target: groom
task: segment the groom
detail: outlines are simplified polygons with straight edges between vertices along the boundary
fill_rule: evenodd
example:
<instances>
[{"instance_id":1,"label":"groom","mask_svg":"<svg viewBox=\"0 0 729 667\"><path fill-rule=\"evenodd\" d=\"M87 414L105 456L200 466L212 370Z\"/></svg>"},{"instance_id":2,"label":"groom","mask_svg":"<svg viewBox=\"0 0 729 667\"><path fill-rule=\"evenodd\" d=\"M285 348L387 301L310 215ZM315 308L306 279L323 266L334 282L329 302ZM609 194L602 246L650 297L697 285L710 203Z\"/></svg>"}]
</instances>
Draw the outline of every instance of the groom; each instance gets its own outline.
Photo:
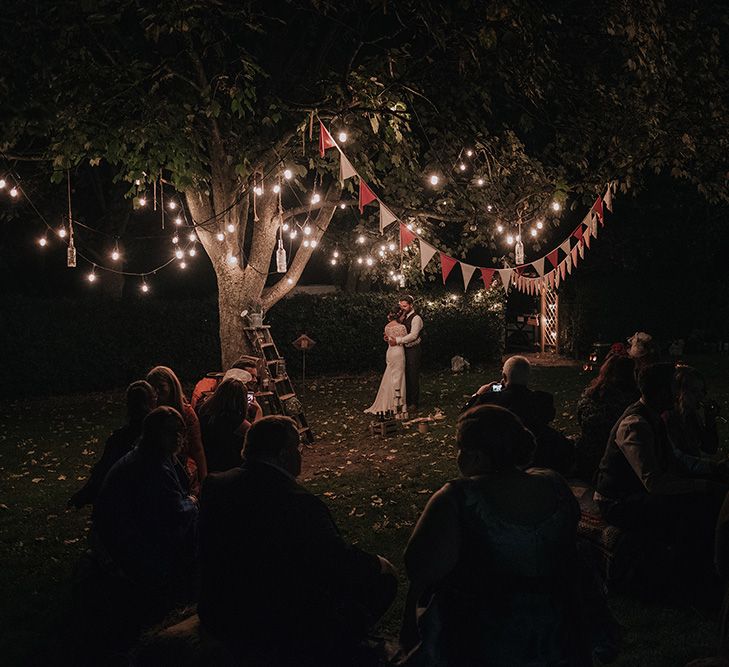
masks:
<instances>
[{"instance_id":1,"label":"groom","mask_svg":"<svg viewBox=\"0 0 729 667\"><path fill-rule=\"evenodd\" d=\"M403 345L405 354L406 395L408 412L413 413L418 409L419 401L419 381L421 357L421 333L423 329L423 320L414 310L414 298L409 295L402 295L399 301L399 306L405 316L403 323L407 332L406 336L392 337L387 338L390 346Z\"/></svg>"}]
</instances>

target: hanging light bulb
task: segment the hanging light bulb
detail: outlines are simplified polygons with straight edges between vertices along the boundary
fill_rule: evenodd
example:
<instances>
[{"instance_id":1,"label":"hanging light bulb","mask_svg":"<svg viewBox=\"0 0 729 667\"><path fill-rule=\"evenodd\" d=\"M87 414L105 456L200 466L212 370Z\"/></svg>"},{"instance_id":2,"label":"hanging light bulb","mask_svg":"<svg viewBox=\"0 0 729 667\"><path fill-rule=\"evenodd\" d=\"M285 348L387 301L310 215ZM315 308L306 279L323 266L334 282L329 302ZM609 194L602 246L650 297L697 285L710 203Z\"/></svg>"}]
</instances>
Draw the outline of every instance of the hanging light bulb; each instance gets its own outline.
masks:
<instances>
[{"instance_id":1,"label":"hanging light bulb","mask_svg":"<svg viewBox=\"0 0 729 667\"><path fill-rule=\"evenodd\" d=\"M511 245L512 244L514 243L514 238L510 233L506 238L507 244Z\"/></svg>"},{"instance_id":2,"label":"hanging light bulb","mask_svg":"<svg viewBox=\"0 0 729 667\"><path fill-rule=\"evenodd\" d=\"M311 198L311 203L313 204L318 204L321 198L319 194L318 193L314 193Z\"/></svg>"},{"instance_id":3,"label":"hanging light bulb","mask_svg":"<svg viewBox=\"0 0 729 667\"><path fill-rule=\"evenodd\" d=\"M96 280L95 268L92 268L92 270L87 276L87 280L91 283L95 282Z\"/></svg>"},{"instance_id":4,"label":"hanging light bulb","mask_svg":"<svg viewBox=\"0 0 729 667\"><path fill-rule=\"evenodd\" d=\"M143 277L143 281L142 284L140 288L142 292L146 294L147 293L149 292L149 285L147 284L145 279Z\"/></svg>"},{"instance_id":5,"label":"hanging light bulb","mask_svg":"<svg viewBox=\"0 0 729 667\"><path fill-rule=\"evenodd\" d=\"M169 201L168 206L168 207L170 210L174 210L178 207L177 206L176 202L172 201Z\"/></svg>"},{"instance_id":6,"label":"hanging light bulb","mask_svg":"<svg viewBox=\"0 0 729 667\"><path fill-rule=\"evenodd\" d=\"M136 178L134 182L136 186L140 186L141 184L141 180Z\"/></svg>"},{"instance_id":7,"label":"hanging light bulb","mask_svg":"<svg viewBox=\"0 0 729 667\"><path fill-rule=\"evenodd\" d=\"M182 218L179 216L174 219L174 221L175 225L180 226L182 225Z\"/></svg>"},{"instance_id":8,"label":"hanging light bulb","mask_svg":"<svg viewBox=\"0 0 729 667\"><path fill-rule=\"evenodd\" d=\"M386 248L385 245L381 245L380 247L380 251L384 253Z\"/></svg>"},{"instance_id":9,"label":"hanging light bulb","mask_svg":"<svg viewBox=\"0 0 729 667\"><path fill-rule=\"evenodd\" d=\"M432 186L438 185L440 179L438 175L436 174L432 174L429 178L429 181Z\"/></svg>"},{"instance_id":10,"label":"hanging light bulb","mask_svg":"<svg viewBox=\"0 0 729 667\"><path fill-rule=\"evenodd\" d=\"M372 266L374 262L373 258L367 256L366 261L367 266Z\"/></svg>"},{"instance_id":11,"label":"hanging light bulb","mask_svg":"<svg viewBox=\"0 0 729 667\"><path fill-rule=\"evenodd\" d=\"M41 247L45 247L47 244L47 238L45 237L41 237L38 239L38 243Z\"/></svg>"},{"instance_id":12,"label":"hanging light bulb","mask_svg":"<svg viewBox=\"0 0 729 667\"><path fill-rule=\"evenodd\" d=\"M362 257L358 257L357 259L357 263L361 265L363 263L363 259Z\"/></svg>"},{"instance_id":13,"label":"hanging light bulb","mask_svg":"<svg viewBox=\"0 0 729 667\"><path fill-rule=\"evenodd\" d=\"M297 230L293 229L292 231L291 229L290 235L289 235L291 239L295 239L297 235Z\"/></svg>"},{"instance_id":14,"label":"hanging light bulb","mask_svg":"<svg viewBox=\"0 0 729 667\"><path fill-rule=\"evenodd\" d=\"M228 256L227 261L230 265L235 265L238 263L238 259L234 254L233 256L232 254Z\"/></svg>"},{"instance_id":15,"label":"hanging light bulb","mask_svg":"<svg viewBox=\"0 0 729 667\"><path fill-rule=\"evenodd\" d=\"M233 223L229 223L227 226L227 230L229 233L233 233L235 231L235 227Z\"/></svg>"},{"instance_id":16,"label":"hanging light bulb","mask_svg":"<svg viewBox=\"0 0 729 667\"><path fill-rule=\"evenodd\" d=\"M308 235L307 236L311 234L311 227L307 225L307 226L304 227L303 230L304 235Z\"/></svg>"},{"instance_id":17,"label":"hanging light bulb","mask_svg":"<svg viewBox=\"0 0 729 667\"><path fill-rule=\"evenodd\" d=\"M65 226L61 226L58 230L58 236L61 238L65 238L67 234L67 232Z\"/></svg>"},{"instance_id":18,"label":"hanging light bulb","mask_svg":"<svg viewBox=\"0 0 729 667\"><path fill-rule=\"evenodd\" d=\"M294 283L292 282L294 282L292 278L287 278L287 283L290 285Z\"/></svg>"},{"instance_id":19,"label":"hanging light bulb","mask_svg":"<svg viewBox=\"0 0 729 667\"><path fill-rule=\"evenodd\" d=\"M4 178L0 178L0 190L4 189L6 187L7 183L5 179Z\"/></svg>"},{"instance_id":20,"label":"hanging light bulb","mask_svg":"<svg viewBox=\"0 0 729 667\"><path fill-rule=\"evenodd\" d=\"M389 251L393 252L396 248L396 244L391 242L388 246Z\"/></svg>"},{"instance_id":21,"label":"hanging light bulb","mask_svg":"<svg viewBox=\"0 0 729 667\"><path fill-rule=\"evenodd\" d=\"M339 207L341 208L339 209L343 209L342 210L346 208L346 204L344 203L340 203Z\"/></svg>"},{"instance_id":22,"label":"hanging light bulb","mask_svg":"<svg viewBox=\"0 0 729 667\"><path fill-rule=\"evenodd\" d=\"M184 269L188 266L187 265L185 261L181 261L179 264L180 269Z\"/></svg>"},{"instance_id":23,"label":"hanging light bulb","mask_svg":"<svg viewBox=\"0 0 729 667\"><path fill-rule=\"evenodd\" d=\"M487 212L491 212L493 210L493 206L490 204L489 203L486 207Z\"/></svg>"},{"instance_id":24,"label":"hanging light bulb","mask_svg":"<svg viewBox=\"0 0 729 667\"><path fill-rule=\"evenodd\" d=\"M288 223L284 223L282 226L282 230L285 232L289 230L289 225Z\"/></svg>"},{"instance_id":25,"label":"hanging light bulb","mask_svg":"<svg viewBox=\"0 0 729 667\"><path fill-rule=\"evenodd\" d=\"M332 265L336 265L337 263L337 259L333 257L330 260L330 264Z\"/></svg>"},{"instance_id":26,"label":"hanging light bulb","mask_svg":"<svg viewBox=\"0 0 729 667\"><path fill-rule=\"evenodd\" d=\"M216 235L216 239L219 241L223 241L225 237L223 233L222 232L218 232Z\"/></svg>"},{"instance_id":27,"label":"hanging light bulb","mask_svg":"<svg viewBox=\"0 0 729 667\"><path fill-rule=\"evenodd\" d=\"M340 131L338 135L338 140L342 143L346 142L348 138L348 134L344 131Z\"/></svg>"},{"instance_id":28,"label":"hanging light bulb","mask_svg":"<svg viewBox=\"0 0 729 667\"><path fill-rule=\"evenodd\" d=\"M118 249L114 249L111 254L111 258L113 261L117 261L119 259L120 255Z\"/></svg>"},{"instance_id":29,"label":"hanging light bulb","mask_svg":"<svg viewBox=\"0 0 729 667\"><path fill-rule=\"evenodd\" d=\"M413 231L413 225L412 223L408 223L406 226L409 231Z\"/></svg>"},{"instance_id":30,"label":"hanging light bulb","mask_svg":"<svg viewBox=\"0 0 729 667\"><path fill-rule=\"evenodd\" d=\"M316 248L318 244L318 242L314 239L312 239L310 243L310 244L312 248Z\"/></svg>"},{"instance_id":31,"label":"hanging light bulb","mask_svg":"<svg viewBox=\"0 0 729 667\"><path fill-rule=\"evenodd\" d=\"M502 233L504 230L504 228L502 224L498 224L496 228L498 233Z\"/></svg>"},{"instance_id":32,"label":"hanging light bulb","mask_svg":"<svg viewBox=\"0 0 729 667\"><path fill-rule=\"evenodd\" d=\"M467 149L466 152L467 157L472 157L473 153L473 150L469 149Z\"/></svg>"},{"instance_id":33,"label":"hanging light bulb","mask_svg":"<svg viewBox=\"0 0 729 667\"><path fill-rule=\"evenodd\" d=\"M536 224L537 229L541 230L543 227L543 223L540 219Z\"/></svg>"},{"instance_id":34,"label":"hanging light bulb","mask_svg":"<svg viewBox=\"0 0 729 667\"><path fill-rule=\"evenodd\" d=\"M147 201L145 197L142 197L138 199L139 206L143 207L146 206Z\"/></svg>"},{"instance_id":35,"label":"hanging light bulb","mask_svg":"<svg viewBox=\"0 0 729 667\"><path fill-rule=\"evenodd\" d=\"M484 179L482 178L478 178L477 180L477 184L479 187L484 185Z\"/></svg>"},{"instance_id":36,"label":"hanging light bulb","mask_svg":"<svg viewBox=\"0 0 729 667\"><path fill-rule=\"evenodd\" d=\"M530 233L532 237L536 237L537 235L537 231L535 228L531 228L533 229L530 229Z\"/></svg>"},{"instance_id":37,"label":"hanging light bulb","mask_svg":"<svg viewBox=\"0 0 729 667\"><path fill-rule=\"evenodd\" d=\"M189 234L188 238L190 242L195 242L196 240L196 236L194 232Z\"/></svg>"},{"instance_id":38,"label":"hanging light bulb","mask_svg":"<svg viewBox=\"0 0 729 667\"><path fill-rule=\"evenodd\" d=\"M416 233L416 234L421 235L423 231L422 228L419 227L415 229Z\"/></svg>"},{"instance_id":39,"label":"hanging light bulb","mask_svg":"<svg viewBox=\"0 0 729 667\"><path fill-rule=\"evenodd\" d=\"M190 248L188 251L189 256L192 257L196 256L196 252L195 248Z\"/></svg>"},{"instance_id":40,"label":"hanging light bulb","mask_svg":"<svg viewBox=\"0 0 729 667\"><path fill-rule=\"evenodd\" d=\"M18 189L15 187L14 187L10 189L9 193L12 198L16 198L18 195Z\"/></svg>"},{"instance_id":41,"label":"hanging light bulb","mask_svg":"<svg viewBox=\"0 0 729 667\"><path fill-rule=\"evenodd\" d=\"M358 244L364 244L366 239L365 238L363 235L359 235L361 236L358 236L357 241Z\"/></svg>"},{"instance_id":42,"label":"hanging light bulb","mask_svg":"<svg viewBox=\"0 0 729 667\"><path fill-rule=\"evenodd\" d=\"M177 249L179 250L176 250L175 255L178 259L182 259L184 257L184 253L181 249Z\"/></svg>"},{"instance_id":43,"label":"hanging light bulb","mask_svg":"<svg viewBox=\"0 0 729 667\"><path fill-rule=\"evenodd\" d=\"M254 188L254 192L257 196L261 196L263 193L263 188L260 186L255 186Z\"/></svg>"},{"instance_id":44,"label":"hanging light bulb","mask_svg":"<svg viewBox=\"0 0 729 667\"><path fill-rule=\"evenodd\" d=\"M464 172L466 169L467 168L465 163L461 162L459 165L459 170L462 172Z\"/></svg>"},{"instance_id":45,"label":"hanging light bulb","mask_svg":"<svg viewBox=\"0 0 729 667\"><path fill-rule=\"evenodd\" d=\"M551 209L556 212L560 211L562 207L561 206L560 202L554 200L551 204Z\"/></svg>"},{"instance_id":46,"label":"hanging light bulb","mask_svg":"<svg viewBox=\"0 0 729 667\"><path fill-rule=\"evenodd\" d=\"M305 247L309 247L310 243L308 239L305 239L302 244Z\"/></svg>"},{"instance_id":47,"label":"hanging light bulb","mask_svg":"<svg viewBox=\"0 0 729 667\"><path fill-rule=\"evenodd\" d=\"M288 169L285 169L283 173L284 177L286 180L290 180L291 179L293 175L291 170L287 168Z\"/></svg>"},{"instance_id":48,"label":"hanging light bulb","mask_svg":"<svg viewBox=\"0 0 729 667\"><path fill-rule=\"evenodd\" d=\"M281 189L281 187L278 183L273 186L273 192L277 194L280 193Z\"/></svg>"},{"instance_id":49,"label":"hanging light bulb","mask_svg":"<svg viewBox=\"0 0 729 667\"><path fill-rule=\"evenodd\" d=\"M394 275L395 277L395 273L394 270L390 270L389 272L389 276L393 277Z\"/></svg>"},{"instance_id":50,"label":"hanging light bulb","mask_svg":"<svg viewBox=\"0 0 729 667\"><path fill-rule=\"evenodd\" d=\"M179 237L176 235L172 237L172 242L173 244L177 244L179 241Z\"/></svg>"},{"instance_id":51,"label":"hanging light bulb","mask_svg":"<svg viewBox=\"0 0 729 667\"><path fill-rule=\"evenodd\" d=\"M287 270L287 258L286 251L283 245L283 241L280 237L278 240L278 246L276 252L276 265L278 273L285 273Z\"/></svg>"},{"instance_id":52,"label":"hanging light bulb","mask_svg":"<svg viewBox=\"0 0 729 667\"><path fill-rule=\"evenodd\" d=\"M334 250L333 255L334 258L338 258L339 257L339 253L338 250Z\"/></svg>"}]
</instances>

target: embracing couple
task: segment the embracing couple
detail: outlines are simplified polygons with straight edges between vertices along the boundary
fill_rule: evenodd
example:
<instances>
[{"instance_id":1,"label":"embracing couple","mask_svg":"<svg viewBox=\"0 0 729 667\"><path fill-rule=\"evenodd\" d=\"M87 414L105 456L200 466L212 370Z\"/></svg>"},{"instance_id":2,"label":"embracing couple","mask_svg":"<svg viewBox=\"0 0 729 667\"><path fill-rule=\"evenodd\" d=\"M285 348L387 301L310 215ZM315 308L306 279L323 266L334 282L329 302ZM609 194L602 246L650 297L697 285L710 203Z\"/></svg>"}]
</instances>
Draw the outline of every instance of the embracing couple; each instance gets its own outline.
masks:
<instances>
[{"instance_id":1,"label":"embracing couple","mask_svg":"<svg viewBox=\"0 0 729 667\"><path fill-rule=\"evenodd\" d=\"M423 319L415 312L413 296L402 295L397 307L387 314L388 322L384 330L384 339L388 344L386 356L386 368L374 403L364 412L374 414L391 411L398 415L407 409L408 413L412 414L417 411L419 403L419 380L421 357L421 336L423 329Z\"/></svg>"}]
</instances>

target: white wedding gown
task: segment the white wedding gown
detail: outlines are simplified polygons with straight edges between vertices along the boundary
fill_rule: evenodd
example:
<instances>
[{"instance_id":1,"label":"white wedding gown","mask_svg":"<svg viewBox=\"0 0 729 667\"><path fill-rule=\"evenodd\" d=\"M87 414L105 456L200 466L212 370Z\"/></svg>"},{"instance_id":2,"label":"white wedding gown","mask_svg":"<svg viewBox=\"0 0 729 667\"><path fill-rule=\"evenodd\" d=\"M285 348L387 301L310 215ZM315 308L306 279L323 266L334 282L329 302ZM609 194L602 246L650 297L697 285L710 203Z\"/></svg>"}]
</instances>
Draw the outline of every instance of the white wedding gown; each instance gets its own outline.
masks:
<instances>
[{"instance_id":1,"label":"white wedding gown","mask_svg":"<svg viewBox=\"0 0 729 667\"><path fill-rule=\"evenodd\" d=\"M375 414L379 412L397 411L398 404L404 408L406 404L405 386L405 358L404 347L400 345L388 346L386 356L386 366L375 401L365 412ZM387 323L384 331L386 335L395 337L404 336L407 332L405 326L395 321Z\"/></svg>"}]
</instances>

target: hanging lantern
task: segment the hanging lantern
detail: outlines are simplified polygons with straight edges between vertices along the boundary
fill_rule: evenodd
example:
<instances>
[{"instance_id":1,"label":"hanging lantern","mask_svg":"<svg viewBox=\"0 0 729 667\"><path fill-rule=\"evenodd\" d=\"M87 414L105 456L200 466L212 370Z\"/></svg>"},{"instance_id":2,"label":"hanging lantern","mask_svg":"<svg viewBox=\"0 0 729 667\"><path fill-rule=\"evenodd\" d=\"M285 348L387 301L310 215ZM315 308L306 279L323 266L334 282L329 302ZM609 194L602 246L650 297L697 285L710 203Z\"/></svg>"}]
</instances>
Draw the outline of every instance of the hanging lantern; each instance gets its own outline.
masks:
<instances>
[{"instance_id":1,"label":"hanging lantern","mask_svg":"<svg viewBox=\"0 0 729 667\"><path fill-rule=\"evenodd\" d=\"M519 235L516 240L515 247L515 263L518 265L524 264L524 246L521 239L521 236Z\"/></svg>"},{"instance_id":2,"label":"hanging lantern","mask_svg":"<svg viewBox=\"0 0 729 667\"><path fill-rule=\"evenodd\" d=\"M279 238L278 243L278 247L276 251L276 265L278 273L286 273L287 269L287 258L286 251L283 245L283 242L281 238Z\"/></svg>"}]
</instances>

